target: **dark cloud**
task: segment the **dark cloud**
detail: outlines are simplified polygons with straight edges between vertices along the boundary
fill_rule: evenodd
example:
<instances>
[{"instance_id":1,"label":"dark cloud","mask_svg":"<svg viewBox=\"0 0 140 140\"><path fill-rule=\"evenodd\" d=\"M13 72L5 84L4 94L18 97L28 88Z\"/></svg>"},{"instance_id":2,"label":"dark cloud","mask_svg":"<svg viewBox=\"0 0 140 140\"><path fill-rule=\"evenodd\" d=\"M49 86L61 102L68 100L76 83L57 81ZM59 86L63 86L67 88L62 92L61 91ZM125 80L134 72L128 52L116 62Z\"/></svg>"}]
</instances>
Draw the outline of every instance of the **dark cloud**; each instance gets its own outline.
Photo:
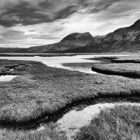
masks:
<instances>
[{"instance_id":1,"label":"dark cloud","mask_svg":"<svg viewBox=\"0 0 140 140\"><path fill-rule=\"evenodd\" d=\"M51 40L58 39L60 38L55 36L49 35L40 35L32 38L35 39L46 39Z\"/></svg>"},{"instance_id":2,"label":"dark cloud","mask_svg":"<svg viewBox=\"0 0 140 140\"><path fill-rule=\"evenodd\" d=\"M74 7L76 6L68 6L70 7L65 7L67 8L63 9L56 14L56 19L66 18L70 15L77 11L78 10Z\"/></svg>"},{"instance_id":3,"label":"dark cloud","mask_svg":"<svg viewBox=\"0 0 140 140\"><path fill-rule=\"evenodd\" d=\"M70 15L76 11L75 6L69 5L64 6L58 9L52 4L47 0L42 2L41 2L37 5L39 6L34 6L30 4L27 2L23 1L14 6L7 9L0 15L0 24L3 26L8 27L15 26L17 24L25 25L29 25L41 23L50 22L54 21L58 19L66 18Z\"/></svg>"},{"instance_id":4,"label":"dark cloud","mask_svg":"<svg viewBox=\"0 0 140 140\"><path fill-rule=\"evenodd\" d=\"M103 0L105 1L101 0L78 0L79 5L83 6L81 7L83 8L87 8L87 11L91 13L96 13L106 10L115 3L120 2L118 1L123 1L121 0Z\"/></svg>"},{"instance_id":5,"label":"dark cloud","mask_svg":"<svg viewBox=\"0 0 140 140\"><path fill-rule=\"evenodd\" d=\"M108 9L97 16L97 20L105 21L108 20L114 20L115 22L115 19L122 20L120 19L124 19L128 16L136 15L133 13L136 13L134 12L139 10L137 8L139 7L136 5L140 4L140 2L137 0L136 1L132 3L132 1L131 0L127 0L121 1L123 0L118 0L118 2L116 2L109 7Z\"/></svg>"},{"instance_id":6,"label":"dark cloud","mask_svg":"<svg viewBox=\"0 0 140 140\"><path fill-rule=\"evenodd\" d=\"M40 23L44 21L49 21L49 18L46 16L40 13L35 12L39 9L32 7L28 4L29 3L24 2L20 3L20 4L13 7L9 9L5 12L2 15L1 13L0 24L4 26L9 27L13 26L17 24L27 25ZM16 17L18 18L13 18Z\"/></svg>"},{"instance_id":7,"label":"dark cloud","mask_svg":"<svg viewBox=\"0 0 140 140\"><path fill-rule=\"evenodd\" d=\"M17 24L26 25L30 25L42 23L52 22L56 20L61 19L67 18L74 13L80 9L87 9L87 12L93 13L97 13L99 12L107 9L115 3L116 3L122 0L104 0L106 1L100 0L39 0L35 0L36 4L33 4L34 1L32 0L9 0L9 2L15 3L10 6L12 7L7 6L4 11L0 14L0 25L7 27L11 27L17 25ZM8 4L8 0L5 1L7 1L7 5ZM1 1L0 3L1 5Z\"/></svg>"},{"instance_id":8,"label":"dark cloud","mask_svg":"<svg viewBox=\"0 0 140 140\"><path fill-rule=\"evenodd\" d=\"M12 30L14 31L10 30L12 31L8 31L1 34L1 36L3 39L10 40L17 40L26 39L28 36L25 35L24 32L20 31L16 31Z\"/></svg>"},{"instance_id":9,"label":"dark cloud","mask_svg":"<svg viewBox=\"0 0 140 140\"><path fill-rule=\"evenodd\" d=\"M106 10L107 9L111 6L113 6L111 5L115 2L111 1L105 2L106 1L101 1L95 5L95 7L90 9L90 10L91 13L95 13ZM117 2L117 1L118 0L114 1Z\"/></svg>"}]
</instances>

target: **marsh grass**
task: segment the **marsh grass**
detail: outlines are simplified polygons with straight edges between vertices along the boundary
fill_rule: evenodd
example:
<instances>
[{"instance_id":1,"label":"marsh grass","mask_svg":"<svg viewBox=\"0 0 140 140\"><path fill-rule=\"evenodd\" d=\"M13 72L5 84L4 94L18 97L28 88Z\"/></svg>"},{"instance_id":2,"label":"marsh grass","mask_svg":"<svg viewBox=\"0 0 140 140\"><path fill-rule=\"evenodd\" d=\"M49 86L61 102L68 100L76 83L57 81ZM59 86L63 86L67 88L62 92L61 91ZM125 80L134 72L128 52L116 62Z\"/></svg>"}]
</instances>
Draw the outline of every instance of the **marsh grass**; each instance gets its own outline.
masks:
<instances>
[{"instance_id":1,"label":"marsh grass","mask_svg":"<svg viewBox=\"0 0 140 140\"><path fill-rule=\"evenodd\" d=\"M24 70L20 76L9 82L0 82L0 122L1 126L10 124L15 127L20 127L18 126L24 125L24 126L30 122L34 122L38 121L43 117L51 117L55 112L59 113L59 111L65 109L70 106L83 101L88 100L86 101L93 100L99 98L112 96L117 97L121 96L125 97L134 96L140 97L140 81L135 79L131 79L120 77L113 76L111 77L98 75L94 75L86 74L78 72L74 72L66 70L48 67L38 62L12 61L16 63L28 64L28 68ZM6 65L10 62L5 60L5 61Z\"/></svg>"},{"instance_id":2,"label":"marsh grass","mask_svg":"<svg viewBox=\"0 0 140 140\"><path fill-rule=\"evenodd\" d=\"M140 78L140 57L137 55L133 55L131 56L127 56L111 57L104 57L94 58L103 62L100 64L95 64L92 66L92 70L103 74L112 75L118 75L127 77L132 78ZM110 61L108 64L108 60Z\"/></svg>"},{"instance_id":3,"label":"marsh grass","mask_svg":"<svg viewBox=\"0 0 140 140\"><path fill-rule=\"evenodd\" d=\"M33 130L31 131L11 130L1 129L0 132L0 139L3 140L67 140L67 138L65 132L58 132L56 129L56 125L55 127L52 123L51 125L48 125L44 130L38 131Z\"/></svg>"},{"instance_id":4,"label":"marsh grass","mask_svg":"<svg viewBox=\"0 0 140 140\"><path fill-rule=\"evenodd\" d=\"M114 76L110 77L101 75L93 75L61 69L55 68L51 68L39 62L23 61L0 60L0 68L14 68L14 72L16 72L19 76L9 82L0 82L0 121L1 129L0 136L6 140L8 140L8 136L9 137L14 140L42 140L37 138L40 136L45 137L43 140L47 139L54 140L67 140L63 133L59 135L54 129L48 127L44 130L33 134L27 128L27 132L21 130L26 127L32 128L32 124L40 124L44 118L46 119L50 118L56 114L63 113L60 111L64 111L73 106L84 101L89 101L98 99L103 98L115 97L124 98L133 97L140 98L140 79L132 79L121 77ZM99 135L95 133L97 136Z\"/></svg>"},{"instance_id":5,"label":"marsh grass","mask_svg":"<svg viewBox=\"0 0 140 140\"><path fill-rule=\"evenodd\" d=\"M0 75L20 75L25 74L24 71L25 73L28 68L29 66L29 63L27 64L17 61L13 61L7 60L9 61L5 60L0 60Z\"/></svg>"},{"instance_id":6,"label":"marsh grass","mask_svg":"<svg viewBox=\"0 0 140 140\"><path fill-rule=\"evenodd\" d=\"M92 66L92 70L103 74L112 75L118 75L127 77L132 78L140 78L140 64L130 63L112 63L108 64L95 64Z\"/></svg>"},{"instance_id":7,"label":"marsh grass","mask_svg":"<svg viewBox=\"0 0 140 140\"><path fill-rule=\"evenodd\" d=\"M88 60L92 60L101 61L102 65L103 63L107 64L105 63L112 63L110 62L115 63L140 63L140 59L139 55L135 54L137 55L132 54L134 55L129 55L129 53L127 57L127 55L125 56L107 56L101 57L87 58Z\"/></svg>"},{"instance_id":8,"label":"marsh grass","mask_svg":"<svg viewBox=\"0 0 140 140\"><path fill-rule=\"evenodd\" d=\"M81 128L80 132L77 135L75 139L76 140L139 140L140 138L140 107L136 106L116 106L115 108L103 110L100 113L97 118L94 118L88 126Z\"/></svg>"},{"instance_id":9,"label":"marsh grass","mask_svg":"<svg viewBox=\"0 0 140 140\"><path fill-rule=\"evenodd\" d=\"M132 55L130 56L122 56L114 58L109 59L111 60L111 62L116 63L140 63L140 56L138 55Z\"/></svg>"}]
</instances>

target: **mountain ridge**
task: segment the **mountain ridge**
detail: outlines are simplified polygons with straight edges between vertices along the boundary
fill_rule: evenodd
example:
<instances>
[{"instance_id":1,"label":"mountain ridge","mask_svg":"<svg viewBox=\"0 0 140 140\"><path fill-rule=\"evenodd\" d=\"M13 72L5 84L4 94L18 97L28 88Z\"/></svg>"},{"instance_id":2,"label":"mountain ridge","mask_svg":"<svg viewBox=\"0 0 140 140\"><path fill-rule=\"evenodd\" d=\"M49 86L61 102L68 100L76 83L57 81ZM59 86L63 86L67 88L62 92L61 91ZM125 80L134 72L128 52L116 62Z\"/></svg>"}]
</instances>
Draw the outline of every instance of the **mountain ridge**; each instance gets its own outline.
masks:
<instances>
[{"instance_id":1,"label":"mountain ridge","mask_svg":"<svg viewBox=\"0 0 140 140\"><path fill-rule=\"evenodd\" d=\"M89 32L81 33L74 33L70 34L63 38L60 42L52 44L34 47L26 48L17 48L19 49L13 48L0 48L0 53L6 53L8 52L15 53L19 52L18 53L22 52L27 53L85 53L97 53L116 52L135 52L140 51L140 20L137 20L134 24L128 27L120 28L104 36L97 36L93 37Z\"/></svg>"}]
</instances>

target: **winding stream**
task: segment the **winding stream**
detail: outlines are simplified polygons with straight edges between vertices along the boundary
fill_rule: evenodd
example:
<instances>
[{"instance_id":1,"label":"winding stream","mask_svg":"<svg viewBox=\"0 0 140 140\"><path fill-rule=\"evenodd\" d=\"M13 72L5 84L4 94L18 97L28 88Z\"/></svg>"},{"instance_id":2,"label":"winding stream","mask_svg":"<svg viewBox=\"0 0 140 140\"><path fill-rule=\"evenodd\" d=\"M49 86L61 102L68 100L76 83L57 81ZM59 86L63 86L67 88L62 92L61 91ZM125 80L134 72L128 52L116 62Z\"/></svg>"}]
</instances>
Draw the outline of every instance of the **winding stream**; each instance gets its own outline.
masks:
<instances>
[{"instance_id":1,"label":"winding stream","mask_svg":"<svg viewBox=\"0 0 140 140\"><path fill-rule=\"evenodd\" d=\"M81 130L79 129L90 124L91 120L97 117L101 111L106 109L113 108L116 106L123 106L121 105L130 106L140 106L140 103L125 102L121 101L123 102L106 103L100 103L92 105L87 106L82 108L82 109L79 107L77 107L68 112L60 119L55 123L57 127L56 128L57 132L65 132L66 136L67 136L68 140L73 140L73 137ZM45 124L43 124L36 130L39 131L46 130L44 129L48 126Z\"/></svg>"},{"instance_id":2,"label":"winding stream","mask_svg":"<svg viewBox=\"0 0 140 140\"><path fill-rule=\"evenodd\" d=\"M108 57L121 56L126 56L124 55L97 55L93 54L95 55L83 55L67 56L63 56L47 57L42 57L38 56L30 57L0 57L0 59L16 60L20 60L35 61L41 62L46 65L50 67L53 67L65 69L72 71L77 71L90 74L97 74L97 73L91 70L91 68L94 62L95 63L99 63L102 61L98 60L93 60L89 58L102 57L106 57L104 56Z\"/></svg>"},{"instance_id":3,"label":"winding stream","mask_svg":"<svg viewBox=\"0 0 140 140\"><path fill-rule=\"evenodd\" d=\"M125 105L140 106L140 103L122 102L117 102L115 103L100 103L92 105L87 106L81 109L82 108L77 107L73 109L67 113L63 115L63 117L59 119L56 123L58 132L63 131L65 131L68 138L68 140L72 140L72 137L78 132L80 128L89 124L93 118L97 117L101 110L109 108L113 108L115 106ZM79 55L75 56L64 56L46 57L41 57L37 56L33 57L0 57L0 59L19 60L26 60L42 62L43 63L50 67L54 67L58 68L67 69L73 71L77 71L86 73L91 74L98 74L95 72L91 71L91 67L93 64L94 63L100 63L100 61L98 60L86 59L89 58L99 57L106 56L119 56L117 55L97 55L99 56L93 55ZM37 130L37 131L41 131L45 129L46 126L47 125L42 123L38 129ZM11 77L11 79L13 78L15 77Z\"/></svg>"}]
</instances>

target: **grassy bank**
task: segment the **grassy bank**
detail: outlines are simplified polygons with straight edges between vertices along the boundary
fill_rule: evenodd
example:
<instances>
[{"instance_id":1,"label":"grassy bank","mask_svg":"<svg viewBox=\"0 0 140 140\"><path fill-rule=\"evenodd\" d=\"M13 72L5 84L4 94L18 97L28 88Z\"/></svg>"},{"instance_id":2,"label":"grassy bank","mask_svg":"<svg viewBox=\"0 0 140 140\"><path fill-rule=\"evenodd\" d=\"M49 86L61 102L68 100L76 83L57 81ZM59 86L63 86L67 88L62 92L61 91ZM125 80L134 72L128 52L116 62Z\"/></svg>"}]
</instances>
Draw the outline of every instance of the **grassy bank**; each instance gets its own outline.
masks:
<instances>
[{"instance_id":1,"label":"grassy bank","mask_svg":"<svg viewBox=\"0 0 140 140\"><path fill-rule=\"evenodd\" d=\"M137 56L131 55L133 56L127 56L111 57L107 57L95 58L96 61L96 59L102 61L102 63L100 64L95 64L92 66L92 70L103 74L113 75L117 75L124 76L131 78L140 78L140 57L136 55Z\"/></svg>"},{"instance_id":2,"label":"grassy bank","mask_svg":"<svg viewBox=\"0 0 140 140\"><path fill-rule=\"evenodd\" d=\"M38 131L34 130L30 131L12 130L0 129L0 139L3 140L67 140L67 138L64 132L60 132L58 133L57 129L56 131L56 126L52 125L54 124L49 124L44 130Z\"/></svg>"},{"instance_id":3,"label":"grassy bank","mask_svg":"<svg viewBox=\"0 0 140 140\"><path fill-rule=\"evenodd\" d=\"M140 64L130 63L112 63L108 64L95 64L92 66L92 70L103 74L112 75L116 75L125 76L131 78L140 78Z\"/></svg>"},{"instance_id":4,"label":"grassy bank","mask_svg":"<svg viewBox=\"0 0 140 140\"><path fill-rule=\"evenodd\" d=\"M97 60L102 62L103 63L140 63L140 56L138 54L134 55L135 54L131 55L129 53L127 57L127 55L125 56L105 56L90 58L86 58L89 60Z\"/></svg>"},{"instance_id":5,"label":"grassy bank","mask_svg":"<svg viewBox=\"0 0 140 140\"><path fill-rule=\"evenodd\" d=\"M19 61L17 63L28 64L28 66L21 75L16 78L10 82L0 82L0 123L2 124L9 123L13 122L13 124L30 121L32 120L34 122L36 119L46 115L51 115L57 111L74 102L85 100L94 99L100 97L107 96L105 97L114 96L133 96L135 95L140 96L139 91L140 93L140 81L135 79L129 79L120 77L116 77L112 76L112 77L98 75L94 75L86 74L78 72L73 72L66 70L48 67L38 62L31 62ZM9 63L9 61L5 61L5 64Z\"/></svg>"},{"instance_id":6,"label":"grassy bank","mask_svg":"<svg viewBox=\"0 0 140 140\"><path fill-rule=\"evenodd\" d=\"M110 58L111 62L116 63L140 63L140 56L138 55L132 55L130 56L122 56L114 58Z\"/></svg>"},{"instance_id":7,"label":"grassy bank","mask_svg":"<svg viewBox=\"0 0 140 140\"><path fill-rule=\"evenodd\" d=\"M94 118L88 126L81 128L80 132L77 135L75 139L76 140L139 140L140 138L140 107L134 106L116 106L115 108L111 109L107 109L103 111L99 114L97 118Z\"/></svg>"},{"instance_id":8,"label":"grassy bank","mask_svg":"<svg viewBox=\"0 0 140 140\"><path fill-rule=\"evenodd\" d=\"M57 56L55 57L60 56L74 56L77 54L73 53L0 53L0 57L7 57L5 56L12 57L31 57L35 56L48 57L53 57Z\"/></svg>"},{"instance_id":9,"label":"grassy bank","mask_svg":"<svg viewBox=\"0 0 140 140\"><path fill-rule=\"evenodd\" d=\"M13 61L7 60L9 61L5 60L0 60L0 75L22 75L28 72L25 71L28 69L29 65L28 61L27 63L23 63L19 61Z\"/></svg>"}]
</instances>

